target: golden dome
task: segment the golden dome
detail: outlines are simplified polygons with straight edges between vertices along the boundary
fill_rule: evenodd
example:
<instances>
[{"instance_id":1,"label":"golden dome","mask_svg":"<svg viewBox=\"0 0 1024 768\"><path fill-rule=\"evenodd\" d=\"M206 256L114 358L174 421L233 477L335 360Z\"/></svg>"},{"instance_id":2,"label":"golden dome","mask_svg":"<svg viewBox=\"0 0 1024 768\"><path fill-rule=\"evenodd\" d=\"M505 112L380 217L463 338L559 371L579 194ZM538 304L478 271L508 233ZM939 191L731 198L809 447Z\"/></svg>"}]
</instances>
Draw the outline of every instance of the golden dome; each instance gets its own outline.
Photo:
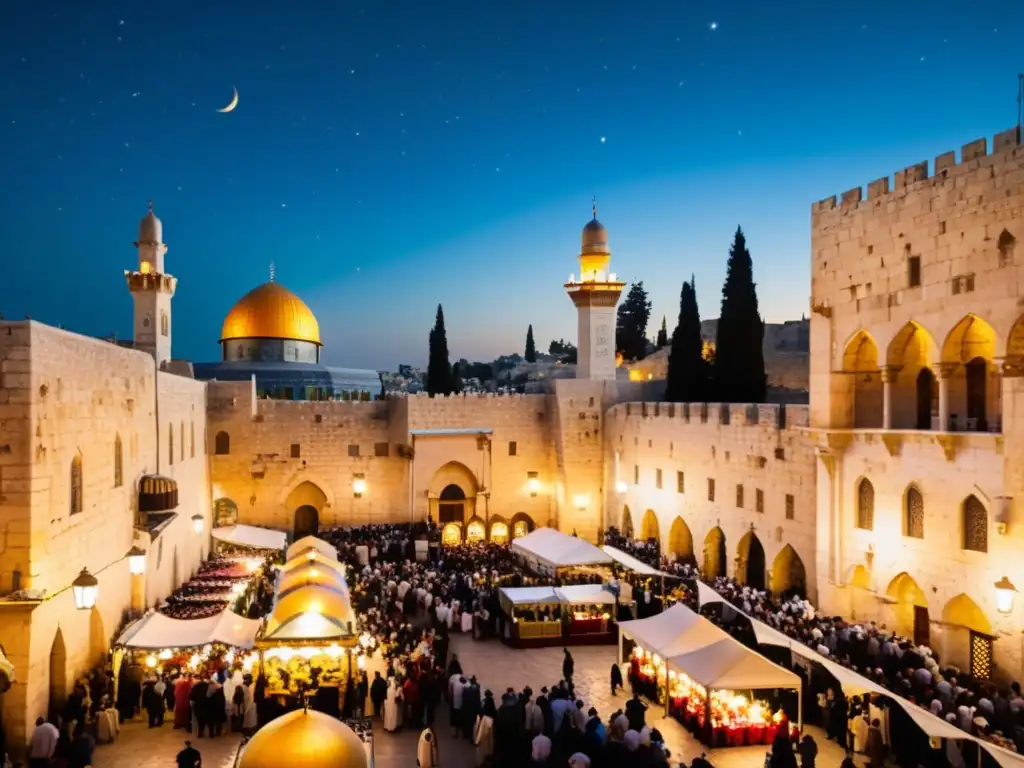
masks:
<instances>
[{"instance_id":1,"label":"golden dome","mask_svg":"<svg viewBox=\"0 0 1024 768\"><path fill-rule=\"evenodd\" d=\"M305 768L367 768L368 762L365 747L357 734L342 722L321 712L296 710L271 721L257 732L244 748L237 768L291 768L296 765Z\"/></svg>"},{"instance_id":2,"label":"golden dome","mask_svg":"<svg viewBox=\"0 0 1024 768\"><path fill-rule=\"evenodd\" d=\"M596 201L593 208L593 218L583 227L581 241L581 254L596 253L603 254L608 253L607 238L607 233L605 228L597 219Z\"/></svg>"},{"instance_id":3,"label":"golden dome","mask_svg":"<svg viewBox=\"0 0 1024 768\"><path fill-rule=\"evenodd\" d=\"M222 326L221 342L237 339L263 338L268 339L282 339L311 342L321 346L318 322L308 306L293 293L278 283L271 281L258 286L240 299L229 312Z\"/></svg>"}]
</instances>

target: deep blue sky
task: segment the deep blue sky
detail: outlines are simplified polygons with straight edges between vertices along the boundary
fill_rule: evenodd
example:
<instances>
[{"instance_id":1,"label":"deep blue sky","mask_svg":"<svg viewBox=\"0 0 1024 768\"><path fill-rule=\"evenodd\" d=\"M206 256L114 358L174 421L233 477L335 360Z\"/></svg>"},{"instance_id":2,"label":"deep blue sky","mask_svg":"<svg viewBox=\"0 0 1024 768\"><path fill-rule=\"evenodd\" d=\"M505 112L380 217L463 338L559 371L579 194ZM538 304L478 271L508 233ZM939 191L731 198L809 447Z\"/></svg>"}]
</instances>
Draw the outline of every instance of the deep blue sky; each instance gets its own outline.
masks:
<instances>
[{"instance_id":1,"label":"deep blue sky","mask_svg":"<svg viewBox=\"0 0 1024 768\"><path fill-rule=\"evenodd\" d=\"M31 317L91 334L131 334L131 305L121 272L137 263L132 240L150 197L164 223L168 270L180 279L173 312L175 357L215 360L221 319L236 299L266 279L273 260L279 281L303 297L319 317L329 363L392 368L399 362L425 363L428 333L438 301L444 304L452 356L481 360L521 349L528 322L544 348L552 337L575 338L575 311L560 286L576 268L580 232L595 194L620 277L645 280L654 301L651 335L665 313L673 326L681 281L695 272L703 317L717 317L727 249L737 223L747 231L763 313L770 322L799 317L807 309L810 203L1012 125L1016 118L1016 74L1023 69L1024 12L1019 0L862 2L858 3L562 0L346 1L4 0L0 31L0 172L4 191L0 213L0 309L7 318ZM218 114L236 86L241 100L234 114Z\"/></svg>"}]
</instances>

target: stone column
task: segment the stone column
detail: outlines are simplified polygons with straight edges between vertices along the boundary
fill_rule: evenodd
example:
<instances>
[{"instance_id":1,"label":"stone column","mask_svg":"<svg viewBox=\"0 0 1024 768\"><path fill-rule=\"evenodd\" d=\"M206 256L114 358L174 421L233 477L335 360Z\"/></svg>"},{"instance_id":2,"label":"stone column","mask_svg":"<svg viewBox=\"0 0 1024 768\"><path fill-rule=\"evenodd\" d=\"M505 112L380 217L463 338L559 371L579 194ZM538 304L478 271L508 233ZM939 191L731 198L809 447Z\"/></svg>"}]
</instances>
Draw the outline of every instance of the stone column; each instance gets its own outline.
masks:
<instances>
[{"instance_id":1,"label":"stone column","mask_svg":"<svg viewBox=\"0 0 1024 768\"><path fill-rule=\"evenodd\" d=\"M945 363L936 364L933 369L938 380L939 406L939 431L950 431L949 416L950 418L950 407L949 384L952 376L957 367L957 364Z\"/></svg>"},{"instance_id":2,"label":"stone column","mask_svg":"<svg viewBox=\"0 0 1024 768\"><path fill-rule=\"evenodd\" d=\"M881 378L883 386L883 428L888 430L893 428L892 421L892 406L893 386L902 367L898 366L887 365L881 368Z\"/></svg>"}]
</instances>

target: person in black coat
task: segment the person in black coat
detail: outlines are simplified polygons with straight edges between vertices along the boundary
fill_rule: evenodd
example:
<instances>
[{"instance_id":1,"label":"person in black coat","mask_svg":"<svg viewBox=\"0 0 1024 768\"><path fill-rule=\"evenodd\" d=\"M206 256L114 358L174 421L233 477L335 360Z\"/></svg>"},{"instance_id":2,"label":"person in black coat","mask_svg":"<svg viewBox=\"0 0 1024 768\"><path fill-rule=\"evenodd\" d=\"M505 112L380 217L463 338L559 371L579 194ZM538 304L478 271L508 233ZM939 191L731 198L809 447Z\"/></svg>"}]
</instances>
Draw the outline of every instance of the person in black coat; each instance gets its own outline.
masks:
<instances>
[{"instance_id":1,"label":"person in black coat","mask_svg":"<svg viewBox=\"0 0 1024 768\"><path fill-rule=\"evenodd\" d=\"M567 683L571 683L574 672L574 659L566 647L565 647L562 668L562 672L563 678Z\"/></svg>"},{"instance_id":2,"label":"person in black coat","mask_svg":"<svg viewBox=\"0 0 1024 768\"><path fill-rule=\"evenodd\" d=\"M639 733L643 728L645 723L645 715L647 707L640 699L638 695L634 693L633 698L629 700L626 704L624 713L628 720L630 729Z\"/></svg>"},{"instance_id":3,"label":"person in black coat","mask_svg":"<svg viewBox=\"0 0 1024 768\"><path fill-rule=\"evenodd\" d=\"M470 684L464 689L461 713L462 717L462 728L465 738L472 742L477 718L480 714L482 705L480 688L474 675L471 679Z\"/></svg>"},{"instance_id":4,"label":"person in black coat","mask_svg":"<svg viewBox=\"0 0 1024 768\"><path fill-rule=\"evenodd\" d=\"M373 704L373 717L380 718L383 712L384 703L387 697L387 683L381 676L379 671L376 671L374 679L370 687L370 697Z\"/></svg>"},{"instance_id":5,"label":"person in black coat","mask_svg":"<svg viewBox=\"0 0 1024 768\"><path fill-rule=\"evenodd\" d=\"M617 689L624 687L623 679L621 669L618 664L613 664L611 668L610 677L611 691L613 696L617 696Z\"/></svg>"}]
</instances>

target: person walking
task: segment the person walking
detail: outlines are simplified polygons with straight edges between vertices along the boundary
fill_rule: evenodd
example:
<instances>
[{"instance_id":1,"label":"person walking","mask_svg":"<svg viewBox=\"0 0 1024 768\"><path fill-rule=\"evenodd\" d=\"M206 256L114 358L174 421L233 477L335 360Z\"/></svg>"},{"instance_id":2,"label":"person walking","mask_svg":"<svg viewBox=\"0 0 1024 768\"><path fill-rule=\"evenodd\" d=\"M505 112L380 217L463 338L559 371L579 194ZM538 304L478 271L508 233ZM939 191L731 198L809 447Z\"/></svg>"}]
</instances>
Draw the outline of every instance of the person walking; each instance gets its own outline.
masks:
<instances>
[{"instance_id":1,"label":"person walking","mask_svg":"<svg viewBox=\"0 0 1024 768\"><path fill-rule=\"evenodd\" d=\"M375 676L370 688L370 696L373 707L373 716L376 718L381 718L383 713L384 704L387 697L388 686L386 682L381 676L380 672L376 671Z\"/></svg>"},{"instance_id":2,"label":"person walking","mask_svg":"<svg viewBox=\"0 0 1024 768\"><path fill-rule=\"evenodd\" d=\"M570 687L572 686L572 679L574 672L574 660L568 649L564 647L563 652L562 674L563 678Z\"/></svg>"},{"instance_id":3,"label":"person walking","mask_svg":"<svg viewBox=\"0 0 1024 768\"><path fill-rule=\"evenodd\" d=\"M436 736L432 729L428 727L422 731L418 742L417 751L417 764L418 768L437 768L440 764L439 749Z\"/></svg>"},{"instance_id":4,"label":"person walking","mask_svg":"<svg viewBox=\"0 0 1024 768\"><path fill-rule=\"evenodd\" d=\"M184 749L177 754L176 759L178 768L201 768L202 764L201 755L199 751L192 747L192 742L186 739Z\"/></svg>"},{"instance_id":5,"label":"person walking","mask_svg":"<svg viewBox=\"0 0 1024 768\"><path fill-rule=\"evenodd\" d=\"M611 667L610 677L611 691L613 697L617 696L617 689L624 687L623 677L620 666L616 663L613 663Z\"/></svg>"}]
</instances>

